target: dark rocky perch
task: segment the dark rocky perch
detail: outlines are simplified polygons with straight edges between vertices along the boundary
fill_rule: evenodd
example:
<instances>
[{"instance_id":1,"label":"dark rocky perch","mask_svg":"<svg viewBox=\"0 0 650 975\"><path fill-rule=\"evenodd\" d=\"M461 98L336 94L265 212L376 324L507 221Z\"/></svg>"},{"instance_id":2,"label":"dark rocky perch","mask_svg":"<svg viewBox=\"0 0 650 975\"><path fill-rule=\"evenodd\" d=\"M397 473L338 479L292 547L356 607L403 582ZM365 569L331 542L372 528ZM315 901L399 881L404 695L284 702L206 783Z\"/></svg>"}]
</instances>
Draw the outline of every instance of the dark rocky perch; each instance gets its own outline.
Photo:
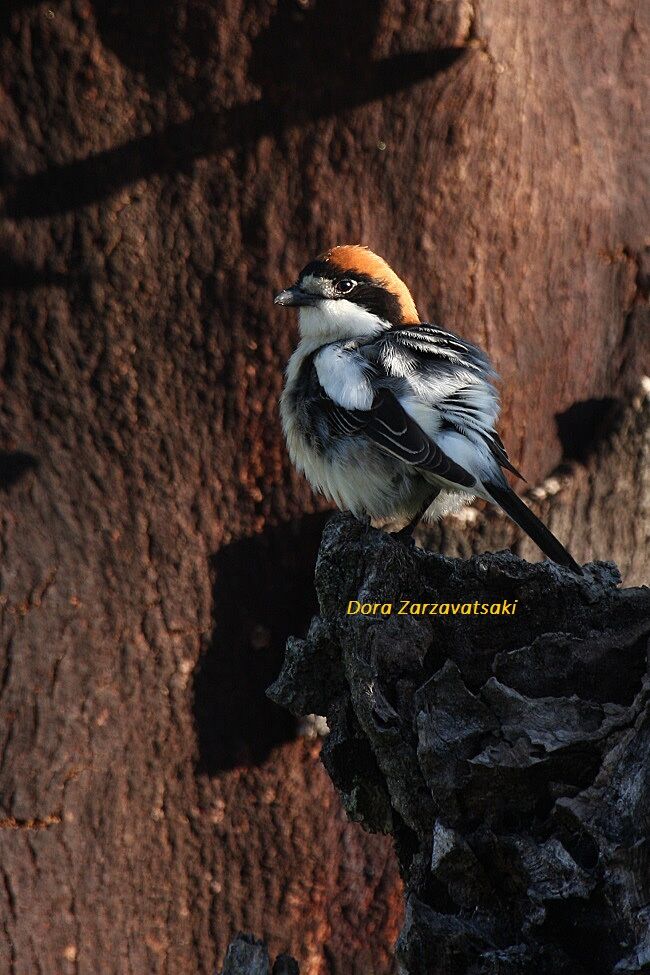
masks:
<instances>
[{"instance_id":1,"label":"dark rocky perch","mask_svg":"<svg viewBox=\"0 0 650 975\"><path fill-rule=\"evenodd\" d=\"M249 934L239 933L228 946L221 975L299 975L299 968L295 960L288 955L282 954L277 957L272 968L268 949L262 941L257 940Z\"/></svg>"},{"instance_id":2,"label":"dark rocky perch","mask_svg":"<svg viewBox=\"0 0 650 975\"><path fill-rule=\"evenodd\" d=\"M369 829L393 834L406 888L406 915L395 953L407 975L564 975L650 972L650 730L648 664L650 589L618 589L619 575L613 563L590 563L581 579L547 562L530 564L506 552L457 561L408 547L345 516L334 516L325 529L315 574L321 614L313 620L306 639L290 639L282 672L267 693L298 716L311 712L326 715L330 729L321 757L351 817ZM515 615L396 615L401 597L420 604L517 602ZM394 604L392 616L346 616L347 603L351 600Z\"/></svg>"}]
</instances>

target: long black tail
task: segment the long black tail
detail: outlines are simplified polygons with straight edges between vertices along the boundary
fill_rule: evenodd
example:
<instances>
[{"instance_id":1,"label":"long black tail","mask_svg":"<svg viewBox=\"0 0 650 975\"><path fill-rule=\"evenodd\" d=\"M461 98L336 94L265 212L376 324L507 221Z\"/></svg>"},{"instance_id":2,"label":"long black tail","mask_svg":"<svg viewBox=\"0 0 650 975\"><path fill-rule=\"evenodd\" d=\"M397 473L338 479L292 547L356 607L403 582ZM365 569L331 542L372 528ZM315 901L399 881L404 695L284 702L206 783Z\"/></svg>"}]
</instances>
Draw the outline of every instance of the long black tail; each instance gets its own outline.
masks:
<instances>
[{"instance_id":1,"label":"long black tail","mask_svg":"<svg viewBox=\"0 0 650 975\"><path fill-rule=\"evenodd\" d=\"M484 482L484 487L499 505L514 522L526 532L529 536L548 557L559 565L570 569L578 574L582 574L582 570L560 542L515 493L509 486L501 486L492 482Z\"/></svg>"}]
</instances>

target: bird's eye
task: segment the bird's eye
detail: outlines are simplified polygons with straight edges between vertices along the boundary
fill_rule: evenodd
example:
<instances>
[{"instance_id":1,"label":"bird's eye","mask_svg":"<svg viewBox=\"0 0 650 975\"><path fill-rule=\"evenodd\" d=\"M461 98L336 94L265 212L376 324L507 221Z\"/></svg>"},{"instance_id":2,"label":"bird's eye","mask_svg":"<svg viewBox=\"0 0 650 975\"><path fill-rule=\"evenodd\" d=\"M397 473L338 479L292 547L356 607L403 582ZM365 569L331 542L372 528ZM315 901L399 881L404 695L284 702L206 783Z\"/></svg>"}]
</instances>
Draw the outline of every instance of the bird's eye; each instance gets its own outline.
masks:
<instances>
[{"instance_id":1,"label":"bird's eye","mask_svg":"<svg viewBox=\"0 0 650 975\"><path fill-rule=\"evenodd\" d=\"M338 282L336 286L336 290L338 294L348 294L356 286L356 282L351 279L343 279Z\"/></svg>"}]
</instances>

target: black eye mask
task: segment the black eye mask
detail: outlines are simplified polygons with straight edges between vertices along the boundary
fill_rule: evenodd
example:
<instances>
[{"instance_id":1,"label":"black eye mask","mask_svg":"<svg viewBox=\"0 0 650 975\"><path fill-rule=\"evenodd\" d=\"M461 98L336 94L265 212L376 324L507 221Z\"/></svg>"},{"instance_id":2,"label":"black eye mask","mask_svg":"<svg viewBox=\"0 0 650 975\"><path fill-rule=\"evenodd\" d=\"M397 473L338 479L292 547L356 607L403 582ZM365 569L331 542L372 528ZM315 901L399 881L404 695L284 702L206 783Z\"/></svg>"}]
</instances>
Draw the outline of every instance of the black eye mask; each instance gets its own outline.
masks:
<instances>
[{"instance_id":1,"label":"black eye mask","mask_svg":"<svg viewBox=\"0 0 650 975\"><path fill-rule=\"evenodd\" d=\"M377 317L396 325L403 324L402 310L398 298L390 292L376 279L352 269L336 270L328 262L316 260L305 266L299 275L299 283L308 275L329 279L335 286L334 298L342 298L358 305ZM354 286L345 292L338 291L336 286L346 281L354 282Z\"/></svg>"}]
</instances>

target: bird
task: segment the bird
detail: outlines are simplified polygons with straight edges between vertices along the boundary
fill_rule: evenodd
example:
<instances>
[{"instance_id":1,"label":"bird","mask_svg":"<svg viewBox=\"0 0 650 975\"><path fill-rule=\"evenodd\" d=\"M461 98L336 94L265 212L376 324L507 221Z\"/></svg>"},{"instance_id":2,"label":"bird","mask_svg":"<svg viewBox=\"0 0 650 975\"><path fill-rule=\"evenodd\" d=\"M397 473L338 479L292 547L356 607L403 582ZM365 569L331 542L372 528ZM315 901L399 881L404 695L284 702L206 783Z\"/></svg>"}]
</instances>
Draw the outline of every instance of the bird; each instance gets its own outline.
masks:
<instances>
[{"instance_id":1,"label":"bird","mask_svg":"<svg viewBox=\"0 0 650 975\"><path fill-rule=\"evenodd\" d=\"M298 308L300 339L288 362L280 406L281 421L290 459L315 490L366 524L389 532L410 543L419 521L435 521L479 497L501 508L552 561L581 575L582 570L566 549L507 483L504 470L524 480L511 461L495 427L500 407L494 368L483 350L453 332L421 320L409 288L385 260L360 243L333 246L303 268L295 284L275 296L276 305Z\"/></svg>"}]
</instances>

